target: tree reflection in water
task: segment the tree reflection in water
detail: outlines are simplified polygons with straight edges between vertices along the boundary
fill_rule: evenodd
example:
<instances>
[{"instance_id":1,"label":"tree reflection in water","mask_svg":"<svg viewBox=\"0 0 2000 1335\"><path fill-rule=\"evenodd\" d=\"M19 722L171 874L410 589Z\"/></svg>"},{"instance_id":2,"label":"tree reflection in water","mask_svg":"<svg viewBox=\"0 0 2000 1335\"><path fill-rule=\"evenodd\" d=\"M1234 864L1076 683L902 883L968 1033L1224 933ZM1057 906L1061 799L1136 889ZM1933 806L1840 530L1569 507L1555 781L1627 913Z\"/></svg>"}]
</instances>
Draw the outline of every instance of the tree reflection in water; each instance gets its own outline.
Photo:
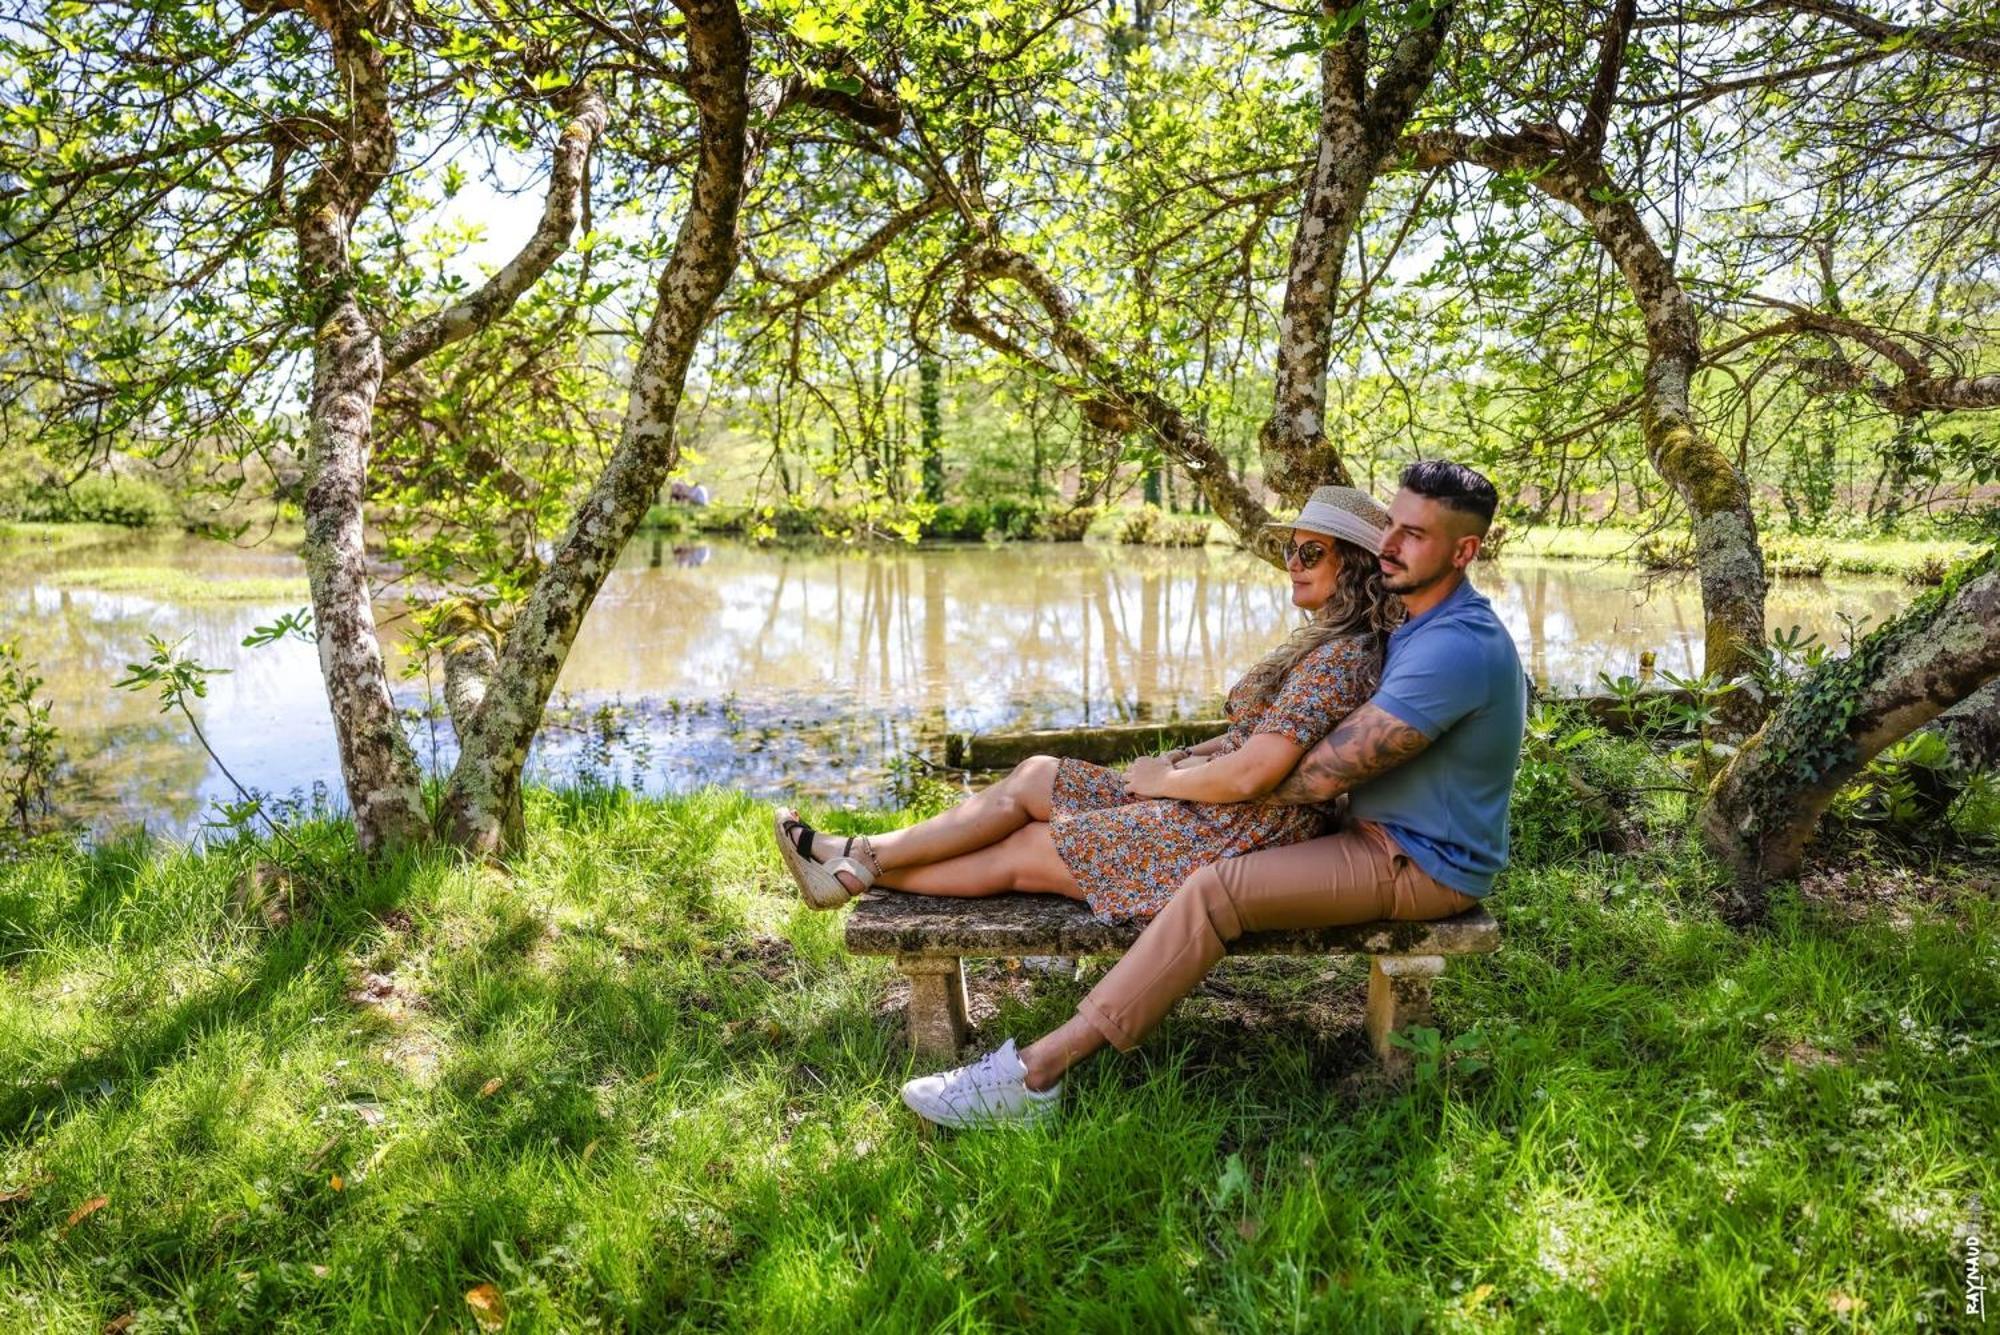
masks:
<instances>
[{"instance_id":1,"label":"tree reflection in water","mask_svg":"<svg viewBox=\"0 0 2000 1335\"><path fill-rule=\"evenodd\" d=\"M530 772L548 781L620 782L653 791L719 783L767 794L882 797L894 762L907 752L939 753L942 732L1214 714L1227 684L1296 622L1281 575L1242 553L1067 544L840 550L769 549L643 534L597 599L560 680L554 722L539 742ZM223 785L194 746L146 700L109 690L150 632L193 635L189 647L206 664L232 669L198 705L204 728L248 784L276 794L338 782L337 759L313 649L293 643L245 651L242 636L290 607L250 604L183 604L64 588L62 564L105 565L104 548L11 565L0 589L0 635L17 638L48 679L57 722L91 792L85 815L186 829ZM1699 663L1700 607L1691 581L1647 584L1632 567L1515 560L1476 568L1474 577L1514 632L1533 676L1560 689L1589 687L1600 671L1632 673L1643 648L1678 672ZM1838 644L1841 611L1880 619L1901 604L1906 592L1892 581L1777 582L1771 598L1770 625L1801 624ZM199 571L208 579L297 571L294 557L184 540L152 541L144 562ZM416 678L399 692L425 758L436 725L439 764L453 760L448 726L424 717L425 684ZM391 624L391 659L403 659Z\"/></svg>"}]
</instances>

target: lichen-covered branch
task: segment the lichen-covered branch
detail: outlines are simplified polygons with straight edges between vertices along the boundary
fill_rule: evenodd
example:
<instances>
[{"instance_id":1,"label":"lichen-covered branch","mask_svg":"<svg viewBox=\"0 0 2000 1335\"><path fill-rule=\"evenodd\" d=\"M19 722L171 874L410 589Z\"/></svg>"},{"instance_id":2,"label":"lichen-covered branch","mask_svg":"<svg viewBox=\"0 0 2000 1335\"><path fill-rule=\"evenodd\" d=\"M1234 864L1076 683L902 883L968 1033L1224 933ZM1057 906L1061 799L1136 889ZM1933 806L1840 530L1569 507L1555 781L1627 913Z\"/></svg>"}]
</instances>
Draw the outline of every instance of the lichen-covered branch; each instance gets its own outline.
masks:
<instances>
[{"instance_id":1,"label":"lichen-covered branch","mask_svg":"<svg viewBox=\"0 0 2000 1335\"><path fill-rule=\"evenodd\" d=\"M986 282L1006 281L1027 292L1044 314L1047 338L1070 370L1056 381L1094 424L1123 431L1144 430L1189 473L1220 518L1254 550L1270 559L1273 550L1264 526L1272 519L1267 507L1234 476L1222 454L1194 420L1111 358L1076 322L1074 306L1056 283L1027 257L995 243L971 248L962 260L967 283L950 310L950 327L975 339L1004 356L1047 373L1053 368L1021 339L1008 335L973 310L969 288Z\"/></svg>"},{"instance_id":2,"label":"lichen-covered branch","mask_svg":"<svg viewBox=\"0 0 2000 1335\"><path fill-rule=\"evenodd\" d=\"M1747 913L1761 913L1763 881L1795 874L1821 815L1837 792L1877 753L2000 678L2000 547L1957 571L1944 585L1920 598L1905 614L1866 637L1850 655L1822 666L1773 714L1764 728L1737 753L1709 792L1700 816L1704 842L1734 873Z\"/></svg>"},{"instance_id":3,"label":"lichen-covered branch","mask_svg":"<svg viewBox=\"0 0 2000 1335\"><path fill-rule=\"evenodd\" d=\"M1402 166L1425 168L1464 164L1523 177L1543 193L1575 210L1625 279L1643 321L1648 353L1641 410L1644 441L1655 470L1674 490L1689 511L1705 618L1705 672L1729 679L1751 670L1764 641L1766 575L1747 480L1730 458L1702 433L1692 408L1691 386L1702 359L1697 316L1670 260L1652 236L1630 195L1620 189L1596 157L1580 153L1578 141L1556 127L1543 125L1504 135L1477 137L1447 130L1406 136L1396 159ZM1748 687L1729 696L1727 730L1741 736L1762 717L1763 701Z\"/></svg>"},{"instance_id":4,"label":"lichen-covered branch","mask_svg":"<svg viewBox=\"0 0 2000 1335\"><path fill-rule=\"evenodd\" d=\"M576 89L574 114L558 139L552 156L550 177L542 218L522 249L469 296L423 318L390 342L385 353L388 375L404 371L443 346L482 331L507 312L566 250L581 213L590 150L607 125L608 109L601 92L587 82Z\"/></svg>"},{"instance_id":5,"label":"lichen-covered branch","mask_svg":"<svg viewBox=\"0 0 2000 1335\"><path fill-rule=\"evenodd\" d=\"M305 538L301 548L310 586L320 659L347 792L361 849L369 854L421 841L427 830L416 762L395 712L374 620L363 536L363 517L373 409L385 371L380 338L356 296L349 250L352 225L394 165L397 143L390 118L386 62L359 9L309 9L328 30L337 67L350 91L350 116L343 135L316 169L293 210L301 288L313 304L315 324L303 484Z\"/></svg>"}]
</instances>

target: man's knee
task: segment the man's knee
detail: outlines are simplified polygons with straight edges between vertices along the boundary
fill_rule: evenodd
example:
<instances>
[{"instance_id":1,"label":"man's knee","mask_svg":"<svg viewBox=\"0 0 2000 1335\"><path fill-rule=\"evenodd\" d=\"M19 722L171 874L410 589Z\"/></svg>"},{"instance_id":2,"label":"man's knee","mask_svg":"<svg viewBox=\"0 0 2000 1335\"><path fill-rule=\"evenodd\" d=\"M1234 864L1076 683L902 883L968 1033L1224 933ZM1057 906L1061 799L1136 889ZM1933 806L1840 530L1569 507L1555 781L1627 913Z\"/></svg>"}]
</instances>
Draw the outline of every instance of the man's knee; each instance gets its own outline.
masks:
<instances>
[{"instance_id":1,"label":"man's knee","mask_svg":"<svg viewBox=\"0 0 2000 1335\"><path fill-rule=\"evenodd\" d=\"M1220 940L1227 942L1236 940L1244 930L1239 916L1216 866L1211 864L1199 869L1187 877L1168 906L1169 910L1200 916Z\"/></svg>"}]
</instances>

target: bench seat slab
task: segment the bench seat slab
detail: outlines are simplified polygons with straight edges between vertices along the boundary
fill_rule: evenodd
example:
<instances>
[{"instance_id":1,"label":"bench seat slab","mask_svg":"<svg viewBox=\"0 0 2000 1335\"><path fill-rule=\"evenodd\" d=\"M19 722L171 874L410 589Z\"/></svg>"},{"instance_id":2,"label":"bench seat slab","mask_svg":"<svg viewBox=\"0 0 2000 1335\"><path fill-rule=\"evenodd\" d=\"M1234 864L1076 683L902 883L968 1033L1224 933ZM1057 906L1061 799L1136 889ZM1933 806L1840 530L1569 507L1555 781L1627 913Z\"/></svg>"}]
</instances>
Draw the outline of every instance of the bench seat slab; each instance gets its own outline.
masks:
<instances>
[{"instance_id":1,"label":"bench seat slab","mask_svg":"<svg viewBox=\"0 0 2000 1335\"><path fill-rule=\"evenodd\" d=\"M1007 894L974 898L952 898L876 890L862 896L845 921L845 944L850 953L861 955L943 955L962 956L1083 955L1124 953L1138 937L1144 924L1105 924L1096 919L1084 904L1056 895ZM1380 921L1329 928L1247 934L1230 946L1230 954L1433 956L1491 953L1499 948L1499 926L1483 906L1452 917L1428 922Z\"/></svg>"}]
</instances>

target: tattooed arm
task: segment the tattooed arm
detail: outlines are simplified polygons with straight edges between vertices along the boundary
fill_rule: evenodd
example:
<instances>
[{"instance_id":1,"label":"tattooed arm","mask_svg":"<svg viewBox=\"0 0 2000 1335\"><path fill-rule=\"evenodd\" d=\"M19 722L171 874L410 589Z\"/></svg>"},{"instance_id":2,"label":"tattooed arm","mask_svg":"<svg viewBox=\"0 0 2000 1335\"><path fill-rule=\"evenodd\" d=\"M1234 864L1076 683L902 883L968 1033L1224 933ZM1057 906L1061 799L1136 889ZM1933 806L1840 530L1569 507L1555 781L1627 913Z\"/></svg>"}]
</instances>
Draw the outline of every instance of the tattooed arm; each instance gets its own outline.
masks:
<instances>
[{"instance_id":1,"label":"tattooed arm","mask_svg":"<svg viewBox=\"0 0 2000 1335\"><path fill-rule=\"evenodd\" d=\"M1370 702L1356 709L1306 755L1287 778L1266 799L1277 804L1300 805L1324 802L1410 760L1430 744L1431 738Z\"/></svg>"}]
</instances>

